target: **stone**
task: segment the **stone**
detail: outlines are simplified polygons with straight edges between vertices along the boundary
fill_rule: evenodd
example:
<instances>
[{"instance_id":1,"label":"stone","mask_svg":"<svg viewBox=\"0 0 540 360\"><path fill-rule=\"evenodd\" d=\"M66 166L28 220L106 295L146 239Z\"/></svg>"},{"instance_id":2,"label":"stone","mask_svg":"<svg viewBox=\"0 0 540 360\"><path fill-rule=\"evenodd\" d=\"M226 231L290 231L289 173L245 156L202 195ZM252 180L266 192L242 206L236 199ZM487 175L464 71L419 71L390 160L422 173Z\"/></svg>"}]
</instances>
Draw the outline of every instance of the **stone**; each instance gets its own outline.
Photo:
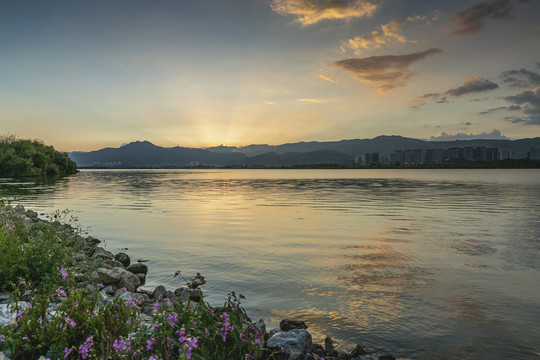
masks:
<instances>
[{"instance_id":1,"label":"stone","mask_svg":"<svg viewBox=\"0 0 540 360\"><path fill-rule=\"evenodd\" d=\"M19 205L15 206L14 211L19 214L21 214L25 213L25 209L23 205L21 204L17 204Z\"/></svg>"},{"instance_id":2,"label":"stone","mask_svg":"<svg viewBox=\"0 0 540 360\"><path fill-rule=\"evenodd\" d=\"M284 359L291 360L303 360L306 354L310 352L312 345L312 340L311 335L306 329L293 329L286 332L279 332L273 335L267 342L267 347L271 349L283 349Z\"/></svg>"},{"instance_id":3,"label":"stone","mask_svg":"<svg viewBox=\"0 0 540 360\"><path fill-rule=\"evenodd\" d=\"M323 346L319 344L314 344L313 343L311 352L314 354L318 355L320 357L324 357L325 355L325 350Z\"/></svg>"},{"instance_id":4,"label":"stone","mask_svg":"<svg viewBox=\"0 0 540 360\"><path fill-rule=\"evenodd\" d=\"M119 262L125 267L129 267L131 262L130 258L127 254L123 253L117 253L116 255L115 253L114 260L115 260Z\"/></svg>"},{"instance_id":5,"label":"stone","mask_svg":"<svg viewBox=\"0 0 540 360\"><path fill-rule=\"evenodd\" d=\"M202 293L201 289L197 289L199 288L191 290L190 291L189 299L195 302L199 302L201 301L203 296Z\"/></svg>"},{"instance_id":6,"label":"stone","mask_svg":"<svg viewBox=\"0 0 540 360\"><path fill-rule=\"evenodd\" d=\"M153 298L158 299L156 300L161 300L167 297L167 290L164 286L160 285L156 287L153 292Z\"/></svg>"},{"instance_id":7,"label":"stone","mask_svg":"<svg viewBox=\"0 0 540 360\"><path fill-rule=\"evenodd\" d=\"M336 351L334 347L333 340L329 337L327 336L325 339L325 352L327 356L331 356L336 357L339 355L337 351Z\"/></svg>"},{"instance_id":8,"label":"stone","mask_svg":"<svg viewBox=\"0 0 540 360\"><path fill-rule=\"evenodd\" d=\"M92 258L111 259L113 259L114 255L110 252L100 247L97 247L93 253L92 256Z\"/></svg>"},{"instance_id":9,"label":"stone","mask_svg":"<svg viewBox=\"0 0 540 360\"><path fill-rule=\"evenodd\" d=\"M120 267L115 267L111 269L99 268L97 271L100 279L105 285L109 285L113 284L120 288L126 288L129 292L134 292L141 283L138 277L134 274Z\"/></svg>"},{"instance_id":10,"label":"stone","mask_svg":"<svg viewBox=\"0 0 540 360\"><path fill-rule=\"evenodd\" d=\"M136 263L131 265L127 267L127 270L135 274L147 274L148 272L148 267L146 264L139 262Z\"/></svg>"},{"instance_id":11,"label":"stone","mask_svg":"<svg viewBox=\"0 0 540 360\"><path fill-rule=\"evenodd\" d=\"M137 273L139 274L135 274L139 279L141 283L141 285L145 285L146 281L146 275L141 273Z\"/></svg>"},{"instance_id":12,"label":"stone","mask_svg":"<svg viewBox=\"0 0 540 360\"><path fill-rule=\"evenodd\" d=\"M100 280L101 281L106 285L108 285L116 283L120 278L120 272L113 269L101 268L99 268L96 270Z\"/></svg>"},{"instance_id":13,"label":"stone","mask_svg":"<svg viewBox=\"0 0 540 360\"><path fill-rule=\"evenodd\" d=\"M189 299L190 294L190 290L186 288L176 288L174 292L177 297L181 303L186 303Z\"/></svg>"},{"instance_id":14,"label":"stone","mask_svg":"<svg viewBox=\"0 0 540 360\"><path fill-rule=\"evenodd\" d=\"M103 292L108 295L114 295L115 293L118 289L115 285L109 285L102 289L102 293Z\"/></svg>"},{"instance_id":15,"label":"stone","mask_svg":"<svg viewBox=\"0 0 540 360\"><path fill-rule=\"evenodd\" d=\"M369 356L361 355L352 359L350 360L373 360L373 358Z\"/></svg>"},{"instance_id":16,"label":"stone","mask_svg":"<svg viewBox=\"0 0 540 360\"><path fill-rule=\"evenodd\" d=\"M396 358L394 356L390 355L384 355L382 356L381 357L380 355L379 360L396 360Z\"/></svg>"},{"instance_id":17,"label":"stone","mask_svg":"<svg viewBox=\"0 0 540 360\"><path fill-rule=\"evenodd\" d=\"M367 355L366 351L365 350L362 346L358 345L356 345L354 349L353 349L351 353L351 357L354 358L358 357L362 355Z\"/></svg>"},{"instance_id":18,"label":"stone","mask_svg":"<svg viewBox=\"0 0 540 360\"><path fill-rule=\"evenodd\" d=\"M303 321L290 319L285 319L280 322L280 329L283 331L288 331L294 329L307 329L307 326Z\"/></svg>"},{"instance_id":19,"label":"stone","mask_svg":"<svg viewBox=\"0 0 540 360\"><path fill-rule=\"evenodd\" d=\"M263 319L260 319L255 323L254 327L257 331L259 335L260 334L266 335L266 327L265 323Z\"/></svg>"},{"instance_id":20,"label":"stone","mask_svg":"<svg viewBox=\"0 0 540 360\"><path fill-rule=\"evenodd\" d=\"M32 219L37 219L38 215L38 213L32 210L27 210L26 213L27 216Z\"/></svg>"}]
</instances>

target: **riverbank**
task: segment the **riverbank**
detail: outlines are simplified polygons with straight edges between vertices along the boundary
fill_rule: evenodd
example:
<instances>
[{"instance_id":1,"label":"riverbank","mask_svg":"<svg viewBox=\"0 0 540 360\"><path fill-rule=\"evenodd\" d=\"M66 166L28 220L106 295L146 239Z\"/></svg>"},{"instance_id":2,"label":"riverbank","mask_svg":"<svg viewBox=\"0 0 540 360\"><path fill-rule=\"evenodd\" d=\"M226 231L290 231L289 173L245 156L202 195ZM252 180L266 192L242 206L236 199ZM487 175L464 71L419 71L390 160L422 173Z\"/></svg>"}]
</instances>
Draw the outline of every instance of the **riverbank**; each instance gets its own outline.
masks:
<instances>
[{"instance_id":1,"label":"riverbank","mask_svg":"<svg viewBox=\"0 0 540 360\"><path fill-rule=\"evenodd\" d=\"M267 331L263 320L252 322L240 305L243 296L231 293L223 307L213 307L206 303L201 288L206 281L200 273L188 281L179 273L170 275L182 280L182 286L172 290L159 285L152 291L139 289L145 282L149 267L142 261L132 262L128 254L111 252L102 247L99 240L83 233L73 223L65 222L58 213L49 219L41 219L38 214L19 205L15 207L3 206L0 213L3 247L7 247L10 240L26 236L21 246L26 248L28 244L45 245L44 249L64 247L66 251L56 264L49 263L50 276L29 280L37 274L30 274L11 282L9 293L4 292L0 298L1 308L0 318L2 335L0 347L3 351L0 357L16 359L28 353L30 347L34 356L76 358L127 358L160 359L173 352L181 358L244 359L363 359L393 359L390 355L367 354L359 344L349 353L336 351L332 340L327 337L324 344L313 344L306 324L300 319L284 319L278 329ZM47 233L46 237L33 236Z\"/></svg>"}]
</instances>

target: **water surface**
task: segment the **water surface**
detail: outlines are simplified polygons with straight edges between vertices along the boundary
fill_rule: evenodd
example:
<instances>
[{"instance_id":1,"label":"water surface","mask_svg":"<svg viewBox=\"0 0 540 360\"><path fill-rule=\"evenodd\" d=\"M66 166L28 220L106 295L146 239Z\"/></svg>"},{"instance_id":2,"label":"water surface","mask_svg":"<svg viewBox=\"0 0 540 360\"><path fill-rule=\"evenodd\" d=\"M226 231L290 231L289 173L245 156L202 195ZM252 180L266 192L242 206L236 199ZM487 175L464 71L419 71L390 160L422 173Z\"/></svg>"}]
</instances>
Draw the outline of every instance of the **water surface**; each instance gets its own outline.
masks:
<instances>
[{"instance_id":1,"label":"water surface","mask_svg":"<svg viewBox=\"0 0 540 360\"><path fill-rule=\"evenodd\" d=\"M147 287L163 284L173 289L181 284L171 276L177 269L187 276L200 272L208 278L207 299L217 305L225 301L226 294L233 290L245 294L248 299L243 303L254 320L262 316L271 327L277 327L281 318L292 317L304 320L317 338L329 334L346 350L358 342L373 351L392 353L403 358L420 359L527 359L540 357L540 170L132 170L86 170L55 184L40 184L2 179L0 185L6 195L39 212L70 209L112 252L124 248L133 259L147 259L150 270Z\"/></svg>"}]
</instances>

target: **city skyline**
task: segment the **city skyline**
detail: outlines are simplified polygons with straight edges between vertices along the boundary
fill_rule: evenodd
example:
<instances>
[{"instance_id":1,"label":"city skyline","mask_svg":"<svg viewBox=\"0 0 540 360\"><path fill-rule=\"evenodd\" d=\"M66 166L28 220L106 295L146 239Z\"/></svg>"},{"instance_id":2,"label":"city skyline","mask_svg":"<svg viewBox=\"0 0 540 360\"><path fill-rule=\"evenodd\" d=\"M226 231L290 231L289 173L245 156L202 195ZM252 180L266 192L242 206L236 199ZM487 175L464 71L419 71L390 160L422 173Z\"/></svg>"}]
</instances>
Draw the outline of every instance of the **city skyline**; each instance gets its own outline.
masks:
<instances>
[{"instance_id":1,"label":"city skyline","mask_svg":"<svg viewBox=\"0 0 540 360\"><path fill-rule=\"evenodd\" d=\"M12 2L1 5L0 37L4 50L0 62L0 124L4 132L27 138L38 138L62 151L89 151L142 139L164 146L206 147L220 145L279 144L302 141L327 141L397 135L421 139L448 140L455 138L515 139L540 136L540 39L539 2L532 0L457 1L441 4L427 1L323 0L239 0L230 2L161 0L150 4L142 1L53 1L43 2Z\"/></svg>"}]
</instances>

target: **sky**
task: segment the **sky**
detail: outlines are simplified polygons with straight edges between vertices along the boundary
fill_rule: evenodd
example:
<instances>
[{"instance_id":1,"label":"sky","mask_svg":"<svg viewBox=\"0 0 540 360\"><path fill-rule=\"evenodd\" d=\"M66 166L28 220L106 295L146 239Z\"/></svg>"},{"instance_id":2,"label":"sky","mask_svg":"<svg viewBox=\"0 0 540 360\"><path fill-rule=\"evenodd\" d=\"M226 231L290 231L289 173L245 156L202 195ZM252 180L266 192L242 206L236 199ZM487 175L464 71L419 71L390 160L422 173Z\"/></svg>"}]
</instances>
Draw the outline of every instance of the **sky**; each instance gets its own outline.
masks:
<instances>
[{"instance_id":1,"label":"sky","mask_svg":"<svg viewBox=\"0 0 540 360\"><path fill-rule=\"evenodd\" d=\"M432 140L445 140L477 138L512 139L540 137L540 0L437 1L427 0L27 0L0 1L0 134L41 140L61 151L88 151L144 139L162 146L203 147L221 145L278 144L302 141L328 141L371 138L381 135L395 135Z\"/></svg>"}]
</instances>

